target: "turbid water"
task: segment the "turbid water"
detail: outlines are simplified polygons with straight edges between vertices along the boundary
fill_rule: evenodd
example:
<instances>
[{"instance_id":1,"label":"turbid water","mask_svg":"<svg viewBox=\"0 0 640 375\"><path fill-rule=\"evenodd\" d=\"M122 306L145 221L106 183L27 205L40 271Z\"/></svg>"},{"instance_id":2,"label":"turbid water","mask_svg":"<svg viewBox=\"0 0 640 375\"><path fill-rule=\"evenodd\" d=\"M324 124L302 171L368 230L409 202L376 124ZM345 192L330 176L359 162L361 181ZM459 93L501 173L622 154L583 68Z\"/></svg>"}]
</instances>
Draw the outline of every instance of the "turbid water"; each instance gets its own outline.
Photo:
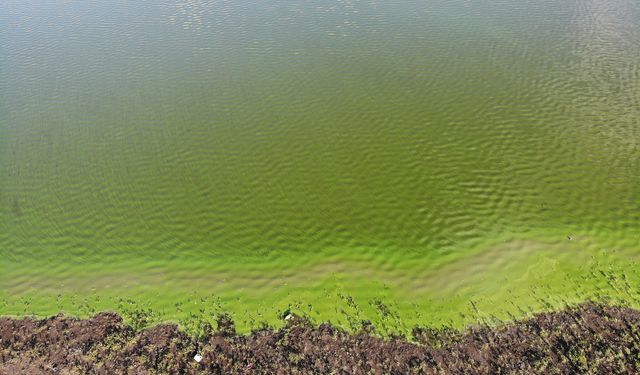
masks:
<instances>
[{"instance_id":1,"label":"turbid water","mask_svg":"<svg viewBox=\"0 0 640 375\"><path fill-rule=\"evenodd\" d=\"M289 309L347 325L355 319L377 319L397 328L417 324L465 324L492 316L503 318L594 297L638 303L640 239L640 3L634 0L481 0L375 1L135 0L47 1L3 0L0 9L0 314L51 314L61 310L83 316L104 309L152 311L154 320L185 320L227 309L242 327L278 321L277 313Z\"/></svg>"}]
</instances>

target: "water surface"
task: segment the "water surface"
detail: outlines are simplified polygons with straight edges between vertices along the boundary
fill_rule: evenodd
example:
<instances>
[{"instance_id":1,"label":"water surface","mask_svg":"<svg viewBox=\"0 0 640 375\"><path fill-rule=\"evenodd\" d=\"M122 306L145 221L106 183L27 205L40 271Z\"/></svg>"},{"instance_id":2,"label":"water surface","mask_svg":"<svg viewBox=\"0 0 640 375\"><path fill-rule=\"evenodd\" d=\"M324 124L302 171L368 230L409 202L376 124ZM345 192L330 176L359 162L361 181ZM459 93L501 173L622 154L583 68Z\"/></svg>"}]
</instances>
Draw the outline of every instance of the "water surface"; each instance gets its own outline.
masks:
<instances>
[{"instance_id":1,"label":"water surface","mask_svg":"<svg viewBox=\"0 0 640 375\"><path fill-rule=\"evenodd\" d=\"M312 310L318 319L342 319L338 303L351 294L363 307L380 298L403 313L411 323L463 322L458 313L499 314L519 308L540 308L541 300L574 301L594 294L631 298L598 271L614 272L619 278L638 280L635 263L640 252L640 3L632 0L540 1L350 1L158 0L29 1L5 0L0 5L0 293L0 312L48 314L61 309L82 315L93 309L122 308L120 298L159 311L160 319L181 319L199 298L215 298L239 316L273 321L276 310L294 306ZM481 313L468 307L473 299L483 306Z\"/></svg>"}]
</instances>

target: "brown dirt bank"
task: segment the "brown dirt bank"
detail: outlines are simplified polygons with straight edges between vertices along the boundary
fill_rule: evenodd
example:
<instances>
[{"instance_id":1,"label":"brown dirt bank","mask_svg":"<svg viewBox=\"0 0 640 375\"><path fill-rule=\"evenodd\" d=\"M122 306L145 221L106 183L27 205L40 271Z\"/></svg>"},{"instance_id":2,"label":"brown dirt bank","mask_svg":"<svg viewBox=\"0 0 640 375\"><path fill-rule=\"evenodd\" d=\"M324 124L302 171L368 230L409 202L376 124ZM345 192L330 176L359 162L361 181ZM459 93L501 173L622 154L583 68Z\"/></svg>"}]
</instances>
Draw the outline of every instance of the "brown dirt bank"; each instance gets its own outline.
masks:
<instances>
[{"instance_id":1,"label":"brown dirt bank","mask_svg":"<svg viewBox=\"0 0 640 375\"><path fill-rule=\"evenodd\" d=\"M259 331L247 336L235 336L232 322L223 316L218 322L218 330L198 338L187 336L174 325L161 325L139 332L124 324L120 316L112 313L102 313L86 321L59 316L43 320L0 318L0 374L210 374L318 374L333 373L337 374L490 373L640 373L640 310L588 303L562 311L540 314L530 318L498 327L473 327L462 333L415 328L413 342L398 338L385 340L364 333L350 334L327 325L314 327L297 318L284 329ZM193 359L196 354L203 355L200 364Z\"/></svg>"}]
</instances>

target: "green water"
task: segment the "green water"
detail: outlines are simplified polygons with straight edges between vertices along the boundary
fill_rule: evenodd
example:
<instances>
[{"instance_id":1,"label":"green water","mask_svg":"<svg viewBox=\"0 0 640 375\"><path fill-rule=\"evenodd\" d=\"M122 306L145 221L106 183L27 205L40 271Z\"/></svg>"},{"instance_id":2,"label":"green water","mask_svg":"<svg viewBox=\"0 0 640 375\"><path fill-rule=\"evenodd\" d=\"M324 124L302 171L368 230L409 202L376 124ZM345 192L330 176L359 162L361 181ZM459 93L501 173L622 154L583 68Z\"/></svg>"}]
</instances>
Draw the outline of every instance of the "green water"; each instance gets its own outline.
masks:
<instances>
[{"instance_id":1,"label":"green water","mask_svg":"<svg viewBox=\"0 0 640 375\"><path fill-rule=\"evenodd\" d=\"M53 314L60 311L83 316L98 310L152 309L155 321L178 320L230 311L243 331L260 322L276 323L286 308L347 326L350 317L386 321L375 301L381 301L397 314L390 325L401 328L416 324L464 324L493 316L507 318L588 298L607 298L638 305L640 232L640 4L634 0L507 1L417 0L400 1L110 0L71 1L5 0L0 3L0 314Z\"/></svg>"}]
</instances>

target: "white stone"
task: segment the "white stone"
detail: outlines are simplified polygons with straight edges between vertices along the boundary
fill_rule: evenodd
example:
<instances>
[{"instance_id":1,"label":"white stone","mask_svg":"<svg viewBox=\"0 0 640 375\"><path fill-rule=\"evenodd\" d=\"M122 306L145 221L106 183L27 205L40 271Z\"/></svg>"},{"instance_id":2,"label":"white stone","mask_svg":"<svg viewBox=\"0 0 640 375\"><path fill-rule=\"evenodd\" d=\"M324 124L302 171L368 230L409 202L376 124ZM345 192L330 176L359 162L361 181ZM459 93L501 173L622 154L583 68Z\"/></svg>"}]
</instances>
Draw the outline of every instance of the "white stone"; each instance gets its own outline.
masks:
<instances>
[{"instance_id":1,"label":"white stone","mask_svg":"<svg viewBox=\"0 0 640 375\"><path fill-rule=\"evenodd\" d=\"M201 362L203 358L200 354L197 354L194 356L194 360L199 363Z\"/></svg>"},{"instance_id":2,"label":"white stone","mask_svg":"<svg viewBox=\"0 0 640 375\"><path fill-rule=\"evenodd\" d=\"M292 319L293 317L293 315L292 314L288 314L284 319L287 321Z\"/></svg>"}]
</instances>

